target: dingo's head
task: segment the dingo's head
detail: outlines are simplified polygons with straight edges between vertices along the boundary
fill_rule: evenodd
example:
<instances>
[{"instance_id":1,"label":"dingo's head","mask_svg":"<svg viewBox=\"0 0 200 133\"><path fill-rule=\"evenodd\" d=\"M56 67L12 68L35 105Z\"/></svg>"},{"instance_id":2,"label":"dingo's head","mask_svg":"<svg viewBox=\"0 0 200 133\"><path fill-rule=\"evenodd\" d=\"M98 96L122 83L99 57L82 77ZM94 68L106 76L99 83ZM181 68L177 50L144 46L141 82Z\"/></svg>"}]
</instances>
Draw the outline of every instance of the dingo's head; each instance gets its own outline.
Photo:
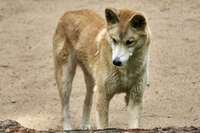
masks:
<instances>
[{"instance_id":1,"label":"dingo's head","mask_svg":"<svg viewBox=\"0 0 200 133\"><path fill-rule=\"evenodd\" d=\"M110 45L111 45L112 51L112 58L113 64L117 66L121 66L126 63L136 50L141 48L146 44L147 36L147 25L146 20L143 14L139 12L133 11L135 10L125 9L119 9L107 8L105 11L105 15L107 23L107 40Z\"/></svg>"}]
</instances>

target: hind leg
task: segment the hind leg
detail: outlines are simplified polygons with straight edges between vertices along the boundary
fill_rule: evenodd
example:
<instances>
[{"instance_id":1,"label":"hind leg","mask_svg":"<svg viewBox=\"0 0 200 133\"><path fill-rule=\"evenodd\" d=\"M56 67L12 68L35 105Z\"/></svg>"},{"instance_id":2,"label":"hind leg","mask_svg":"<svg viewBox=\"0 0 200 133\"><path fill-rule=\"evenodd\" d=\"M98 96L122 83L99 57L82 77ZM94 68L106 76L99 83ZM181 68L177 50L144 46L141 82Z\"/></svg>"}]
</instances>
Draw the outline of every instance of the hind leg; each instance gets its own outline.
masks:
<instances>
[{"instance_id":1,"label":"hind leg","mask_svg":"<svg viewBox=\"0 0 200 133\"><path fill-rule=\"evenodd\" d=\"M84 73L84 77L86 85L86 88L87 90L84 102L82 117L81 126L82 129L89 129L91 128L90 123L90 114L92 106L93 96L94 78L93 80L93 78L89 73L83 66L82 69Z\"/></svg>"},{"instance_id":2,"label":"hind leg","mask_svg":"<svg viewBox=\"0 0 200 133\"><path fill-rule=\"evenodd\" d=\"M60 62L60 64L56 66L56 79L58 87L59 93L61 99L62 111L64 123L63 124L63 129L66 130L70 130L72 129L70 117L70 111L69 113L70 107L70 97L72 85L72 83L75 73L76 67L76 63L74 58L73 55L68 55L67 58L66 62L61 64Z\"/></svg>"}]
</instances>

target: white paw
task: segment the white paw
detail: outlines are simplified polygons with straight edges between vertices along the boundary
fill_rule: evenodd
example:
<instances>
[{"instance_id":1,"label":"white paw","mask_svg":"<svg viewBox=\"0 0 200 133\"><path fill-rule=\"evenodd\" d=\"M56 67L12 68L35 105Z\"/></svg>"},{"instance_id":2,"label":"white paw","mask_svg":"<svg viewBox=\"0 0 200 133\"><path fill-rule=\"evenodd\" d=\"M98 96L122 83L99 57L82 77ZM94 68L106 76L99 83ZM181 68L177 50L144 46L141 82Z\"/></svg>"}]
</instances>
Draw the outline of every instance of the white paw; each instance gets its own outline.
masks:
<instances>
[{"instance_id":1,"label":"white paw","mask_svg":"<svg viewBox=\"0 0 200 133\"><path fill-rule=\"evenodd\" d=\"M80 128L84 130L88 130L91 129L91 125L89 124L81 124Z\"/></svg>"},{"instance_id":2,"label":"white paw","mask_svg":"<svg viewBox=\"0 0 200 133\"><path fill-rule=\"evenodd\" d=\"M72 129L71 125L64 125L64 130L72 130Z\"/></svg>"}]
</instances>

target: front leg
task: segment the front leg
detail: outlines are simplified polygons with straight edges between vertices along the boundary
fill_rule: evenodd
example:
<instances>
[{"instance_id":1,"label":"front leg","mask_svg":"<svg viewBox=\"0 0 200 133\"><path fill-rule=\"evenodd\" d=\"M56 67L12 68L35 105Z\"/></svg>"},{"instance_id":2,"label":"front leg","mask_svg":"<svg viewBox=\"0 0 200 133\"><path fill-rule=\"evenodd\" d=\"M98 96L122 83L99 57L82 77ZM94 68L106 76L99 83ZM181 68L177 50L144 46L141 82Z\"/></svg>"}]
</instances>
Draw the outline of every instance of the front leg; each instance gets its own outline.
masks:
<instances>
[{"instance_id":1,"label":"front leg","mask_svg":"<svg viewBox=\"0 0 200 133\"><path fill-rule=\"evenodd\" d=\"M143 93L142 91L144 90L139 90L141 91L130 92L129 95L128 108L127 106L128 116L128 127L131 128L139 128L140 124L140 119L142 111L143 103Z\"/></svg>"},{"instance_id":2,"label":"front leg","mask_svg":"<svg viewBox=\"0 0 200 133\"><path fill-rule=\"evenodd\" d=\"M101 129L108 128L109 124L109 100L107 96L106 91L105 92L104 88L100 87L102 88L97 87L96 90L96 121L97 129Z\"/></svg>"}]
</instances>

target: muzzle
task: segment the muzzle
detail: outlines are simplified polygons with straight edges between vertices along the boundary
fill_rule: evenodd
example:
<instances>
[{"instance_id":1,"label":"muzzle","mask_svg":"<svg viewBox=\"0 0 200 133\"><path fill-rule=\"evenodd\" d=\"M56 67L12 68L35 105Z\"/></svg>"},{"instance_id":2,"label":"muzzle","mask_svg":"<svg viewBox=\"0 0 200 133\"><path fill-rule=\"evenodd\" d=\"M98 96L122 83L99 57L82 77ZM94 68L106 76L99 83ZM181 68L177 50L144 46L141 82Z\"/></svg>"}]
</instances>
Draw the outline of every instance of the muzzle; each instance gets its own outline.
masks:
<instances>
[{"instance_id":1,"label":"muzzle","mask_svg":"<svg viewBox=\"0 0 200 133\"><path fill-rule=\"evenodd\" d=\"M119 57L118 57L113 60L113 64L116 66L121 66L122 64L122 62L121 62Z\"/></svg>"}]
</instances>

